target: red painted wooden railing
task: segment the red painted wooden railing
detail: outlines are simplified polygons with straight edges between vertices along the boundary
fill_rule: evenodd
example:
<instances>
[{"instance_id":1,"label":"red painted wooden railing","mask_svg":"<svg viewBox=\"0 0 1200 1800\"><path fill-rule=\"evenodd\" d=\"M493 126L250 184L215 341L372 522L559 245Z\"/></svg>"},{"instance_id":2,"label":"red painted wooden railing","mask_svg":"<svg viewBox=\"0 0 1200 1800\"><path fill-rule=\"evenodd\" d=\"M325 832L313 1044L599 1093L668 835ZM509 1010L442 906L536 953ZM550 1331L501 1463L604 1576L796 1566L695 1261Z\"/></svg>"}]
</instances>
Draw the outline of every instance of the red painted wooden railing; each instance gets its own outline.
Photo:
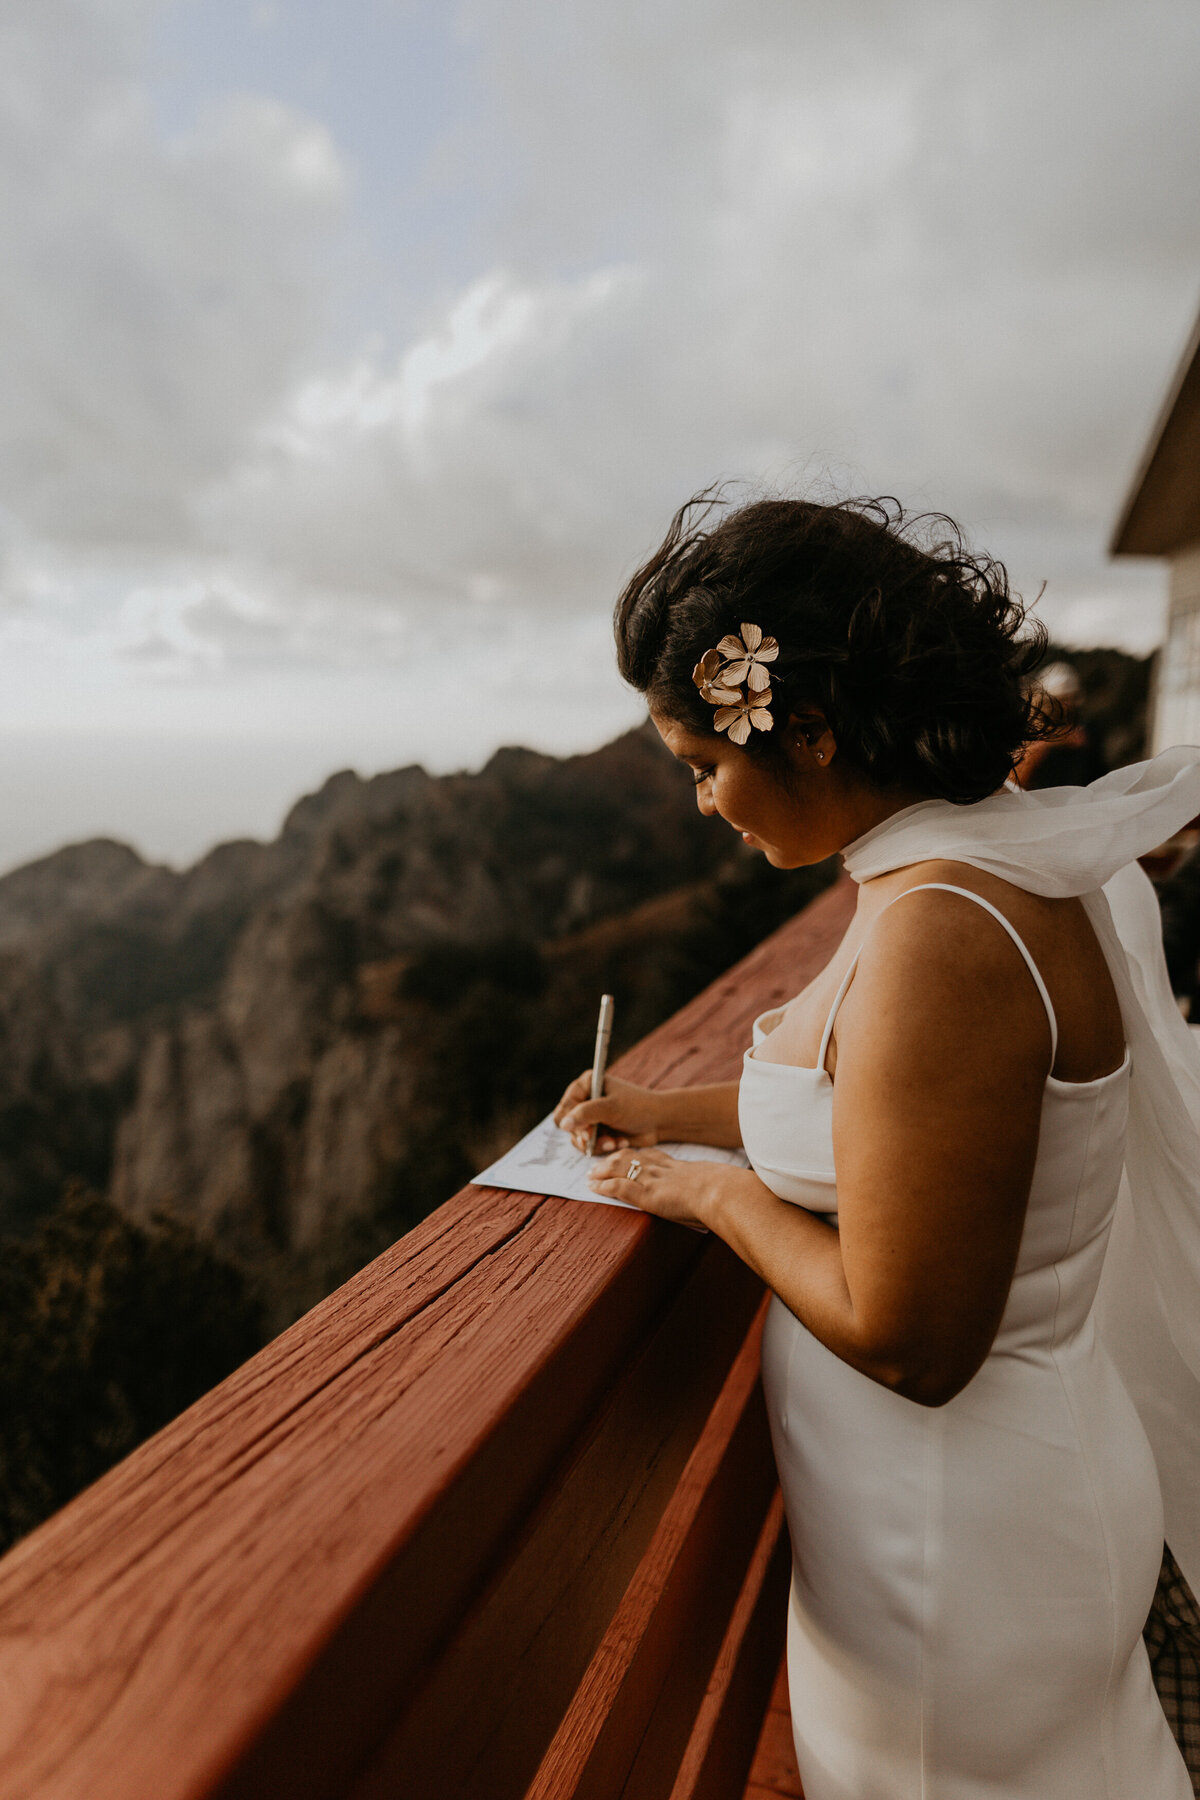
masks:
<instances>
[{"instance_id":1,"label":"red painted wooden railing","mask_svg":"<svg viewBox=\"0 0 1200 1800\"><path fill-rule=\"evenodd\" d=\"M762 1288L721 1243L617 1210L468 1187L0 1561L0 1792L6 1800L588 1800L729 1800L740 1793L780 1656L788 1555L756 1371ZM653 1082L684 1083L734 1077L753 1015L797 990L823 966L846 925L853 895L837 886L621 1060L621 1072Z\"/></svg>"}]
</instances>

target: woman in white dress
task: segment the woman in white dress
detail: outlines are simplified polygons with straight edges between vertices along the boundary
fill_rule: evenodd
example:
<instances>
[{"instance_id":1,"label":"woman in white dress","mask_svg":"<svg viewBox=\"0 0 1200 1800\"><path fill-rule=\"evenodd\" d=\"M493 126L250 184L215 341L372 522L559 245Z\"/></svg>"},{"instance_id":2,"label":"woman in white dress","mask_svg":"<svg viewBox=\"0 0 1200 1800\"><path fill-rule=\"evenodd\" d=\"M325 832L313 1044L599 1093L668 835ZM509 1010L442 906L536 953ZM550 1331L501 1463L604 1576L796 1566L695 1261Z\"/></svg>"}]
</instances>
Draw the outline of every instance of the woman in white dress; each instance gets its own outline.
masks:
<instances>
[{"instance_id":1,"label":"woman in white dress","mask_svg":"<svg viewBox=\"0 0 1200 1800\"><path fill-rule=\"evenodd\" d=\"M1190 1800L1193 1786L1156 1694L1142 1637L1167 1536L1192 1586L1200 1574L1200 1205L1196 1156L1200 1071L1164 984L1144 877L1125 866L1200 810L1200 753L1181 752L1083 789L1014 794L1003 786L1022 744L1043 727L1027 701L1027 674L1042 650L996 563L966 554L952 530L924 548L893 504L768 501L708 521L685 508L617 605L618 658L672 752L693 770L699 800L781 868L842 856L860 887L856 917L828 969L785 1008L758 1021L738 1085L653 1092L613 1080L600 1103L572 1084L558 1118L579 1139L596 1122L612 1153L594 1174L599 1192L719 1233L774 1291L763 1346L764 1382L794 1550L787 1648L793 1722L806 1800ZM746 1147L752 1169L675 1161L653 1145L672 1138Z\"/></svg>"}]
</instances>

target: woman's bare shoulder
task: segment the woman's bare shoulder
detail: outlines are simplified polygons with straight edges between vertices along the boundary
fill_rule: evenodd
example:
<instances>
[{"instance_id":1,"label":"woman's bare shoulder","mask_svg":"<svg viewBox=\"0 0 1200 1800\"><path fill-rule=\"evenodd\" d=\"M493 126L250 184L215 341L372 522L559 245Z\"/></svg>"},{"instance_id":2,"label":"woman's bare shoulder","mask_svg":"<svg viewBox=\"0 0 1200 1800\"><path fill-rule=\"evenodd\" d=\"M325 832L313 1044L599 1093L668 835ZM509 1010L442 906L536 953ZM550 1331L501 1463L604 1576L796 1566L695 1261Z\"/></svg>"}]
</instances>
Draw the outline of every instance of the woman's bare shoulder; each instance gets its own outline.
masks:
<instances>
[{"instance_id":1,"label":"woman's bare shoulder","mask_svg":"<svg viewBox=\"0 0 1200 1800\"><path fill-rule=\"evenodd\" d=\"M903 903L882 909L866 934L856 974L839 1014L836 1029L838 1068L846 1054L874 1069L905 1069L912 1080L931 1080L959 1094L977 1078L985 1084L1044 1076L1048 1070L1050 1038L1046 1009L1011 938L983 908L938 890L907 893Z\"/></svg>"},{"instance_id":2,"label":"woman's bare shoulder","mask_svg":"<svg viewBox=\"0 0 1200 1800\"><path fill-rule=\"evenodd\" d=\"M890 898L913 889L932 886L936 889L948 887L963 889L990 899L1007 898L1017 907L1026 902L1036 906L1046 904L1042 897L989 871L968 863L945 859L932 859L905 865L876 878L866 886Z\"/></svg>"},{"instance_id":3,"label":"woman's bare shoulder","mask_svg":"<svg viewBox=\"0 0 1200 1800\"><path fill-rule=\"evenodd\" d=\"M871 911L881 921L885 907L900 916L888 928L903 930L903 916L922 906L926 917L961 911L968 930L984 941L996 935L999 928L983 906L961 899L964 892L995 907L1021 938L1036 961L1042 955L1059 956L1072 936L1085 940L1092 935L1080 900L1043 896L974 865L947 860L932 860L891 871L871 885L877 891ZM911 891L914 897L900 905L892 904ZM958 895L944 893L947 888L959 890Z\"/></svg>"},{"instance_id":4,"label":"woman's bare shoulder","mask_svg":"<svg viewBox=\"0 0 1200 1800\"><path fill-rule=\"evenodd\" d=\"M1024 941L1022 926L1033 919L1037 908L1022 903L1038 900L976 870L944 863L928 863L902 872L910 878L897 883L892 893L883 895L863 936L862 963L864 972L895 970L908 984L919 974L940 968L955 976L971 973L981 978L1011 966L1019 951L982 899L996 909Z\"/></svg>"},{"instance_id":5,"label":"woman's bare shoulder","mask_svg":"<svg viewBox=\"0 0 1200 1800\"><path fill-rule=\"evenodd\" d=\"M995 1048L1005 1039L1015 1048L1044 1040L1048 1029L1045 1003L1025 963L1027 957L1046 985L1058 1026L1059 1052L1054 1071L1069 1080L1089 1080L1116 1065L1124 1051L1118 1003L1106 964L1080 900L1039 896L971 865L931 861L893 873L891 891L881 895L863 949L859 1003L904 1017L907 1030L919 1032L938 1025L950 1040L985 1012ZM1016 935L1020 948L985 908L943 890L958 887L994 906Z\"/></svg>"}]
</instances>

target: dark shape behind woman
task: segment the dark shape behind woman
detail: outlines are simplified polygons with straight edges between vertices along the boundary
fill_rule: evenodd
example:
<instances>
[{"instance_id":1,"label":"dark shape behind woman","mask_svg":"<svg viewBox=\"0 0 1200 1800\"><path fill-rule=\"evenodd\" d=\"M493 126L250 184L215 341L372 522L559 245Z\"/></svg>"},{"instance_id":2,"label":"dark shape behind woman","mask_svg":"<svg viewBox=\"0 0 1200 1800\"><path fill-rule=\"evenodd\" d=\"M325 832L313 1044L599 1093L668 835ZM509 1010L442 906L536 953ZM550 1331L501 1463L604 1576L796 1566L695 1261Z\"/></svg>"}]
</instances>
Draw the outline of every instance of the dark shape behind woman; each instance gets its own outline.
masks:
<instances>
[{"instance_id":1,"label":"dark shape behind woman","mask_svg":"<svg viewBox=\"0 0 1200 1800\"><path fill-rule=\"evenodd\" d=\"M1087 785L1105 773L1105 764L1092 727L1082 714L1083 687L1076 669L1069 663L1057 661L1038 671L1033 683L1035 698L1048 720L1058 719L1050 731L1026 745L1013 771L1019 784L1027 789Z\"/></svg>"},{"instance_id":2,"label":"dark shape behind woman","mask_svg":"<svg viewBox=\"0 0 1200 1800\"><path fill-rule=\"evenodd\" d=\"M841 853L860 888L857 915L828 969L788 1005L758 1021L739 1085L653 1092L618 1082L595 1104L573 1083L558 1116L578 1140L597 1121L614 1151L595 1173L599 1192L719 1233L775 1290L763 1346L764 1379L795 1554L788 1646L793 1718L806 1800L1092 1800L1187 1800L1192 1786L1154 1690L1142 1635L1163 1551L1162 1473L1171 1539L1193 1584L1200 1569L1200 1537L1169 1444L1153 1446L1096 1326L1095 1303L1128 1150L1148 1262L1122 1252L1121 1292L1153 1279L1159 1312L1200 1294L1200 1217L1183 1168L1197 1141L1180 1082L1161 1048L1142 896L1118 870L1200 804L1200 752L1117 773L1084 792L1000 793L1024 742L1043 731L1026 680L1042 649L996 562L968 554L948 521L924 522L925 544L891 501L824 506L785 499L746 506L717 520L687 507L617 605L618 659L669 747L693 772L701 810L718 813L779 868ZM677 1163L654 1145L671 1137L746 1146L752 1170ZM1186 1321L1159 1358L1200 1371L1200 1337ZM1101 887L1108 880L1139 953L1122 950Z\"/></svg>"}]
</instances>

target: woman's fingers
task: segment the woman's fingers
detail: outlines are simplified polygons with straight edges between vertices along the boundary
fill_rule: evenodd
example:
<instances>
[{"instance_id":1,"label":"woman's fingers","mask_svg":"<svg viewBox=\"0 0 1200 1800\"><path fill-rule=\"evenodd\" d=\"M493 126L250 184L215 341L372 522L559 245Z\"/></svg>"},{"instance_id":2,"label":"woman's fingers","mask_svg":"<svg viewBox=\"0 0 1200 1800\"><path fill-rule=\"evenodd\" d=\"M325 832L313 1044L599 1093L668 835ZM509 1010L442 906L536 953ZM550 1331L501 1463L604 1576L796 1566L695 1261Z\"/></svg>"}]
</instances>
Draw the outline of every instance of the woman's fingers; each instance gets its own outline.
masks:
<instances>
[{"instance_id":1,"label":"woman's fingers","mask_svg":"<svg viewBox=\"0 0 1200 1800\"><path fill-rule=\"evenodd\" d=\"M614 1112L619 1114L622 1109L620 1096L608 1095L595 1100L588 1098L569 1108L559 1122L562 1128L573 1134L580 1131L589 1131L594 1126L608 1126L610 1134L628 1135L622 1131L619 1121L610 1117Z\"/></svg>"},{"instance_id":2,"label":"woman's fingers","mask_svg":"<svg viewBox=\"0 0 1200 1800\"><path fill-rule=\"evenodd\" d=\"M635 1156L639 1164L639 1174L637 1179L644 1179L649 1175L676 1166L676 1160L664 1152L647 1147L639 1152L639 1146L632 1144L621 1146L595 1167L588 1178L594 1180L627 1179L627 1171Z\"/></svg>"},{"instance_id":3,"label":"woman's fingers","mask_svg":"<svg viewBox=\"0 0 1200 1800\"><path fill-rule=\"evenodd\" d=\"M617 1150L654 1146L658 1141L655 1133L630 1134L611 1131L601 1131L598 1135L594 1154L604 1155ZM587 1130L576 1134L575 1140L580 1148L586 1149L589 1137Z\"/></svg>"},{"instance_id":4,"label":"woman's fingers","mask_svg":"<svg viewBox=\"0 0 1200 1800\"><path fill-rule=\"evenodd\" d=\"M635 1206L641 1206L646 1196L646 1190L640 1179L631 1180L624 1176L624 1164L621 1176L605 1175L598 1169L594 1169L588 1176L589 1185L597 1192L608 1198L616 1198Z\"/></svg>"},{"instance_id":5,"label":"woman's fingers","mask_svg":"<svg viewBox=\"0 0 1200 1800\"><path fill-rule=\"evenodd\" d=\"M622 1134L610 1131L598 1135L594 1150L594 1155L606 1155L619 1149L629 1147L633 1140ZM585 1153L589 1151L590 1139L590 1130L585 1128L572 1134L572 1140L576 1148Z\"/></svg>"},{"instance_id":6,"label":"woman's fingers","mask_svg":"<svg viewBox=\"0 0 1200 1800\"><path fill-rule=\"evenodd\" d=\"M592 1149L590 1128L584 1127L573 1131L569 1134L574 1148L586 1154L603 1155L628 1145L630 1140L620 1134L610 1131L598 1136L594 1149Z\"/></svg>"},{"instance_id":7,"label":"woman's fingers","mask_svg":"<svg viewBox=\"0 0 1200 1800\"><path fill-rule=\"evenodd\" d=\"M659 1150L631 1146L619 1150L596 1164L588 1176L589 1184L597 1194L607 1199L618 1200L644 1211L663 1217L703 1233L706 1229L693 1214L693 1190L687 1185L695 1179L694 1165L687 1165ZM629 1170L636 1161L637 1167L631 1180Z\"/></svg>"},{"instance_id":8,"label":"woman's fingers","mask_svg":"<svg viewBox=\"0 0 1200 1800\"><path fill-rule=\"evenodd\" d=\"M596 1151L597 1155L628 1149L652 1146L658 1141L654 1131L638 1134L603 1131L597 1137Z\"/></svg>"},{"instance_id":9,"label":"woman's fingers","mask_svg":"<svg viewBox=\"0 0 1200 1800\"><path fill-rule=\"evenodd\" d=\"M620 1148L655 1144L658 1134L654 1127L639 1129L649 1107L646 1091L626 1083L616 1081L605 1095L593 1100L590 1093L591 1074L588 1070L569 1086L554 1112L555 1123L569 1135L577 1148L584 1151L588 1150L593 1129L599 1130L595 1153L601 1154Z\"/></svg>"},{"instance_id":10,"label":"woman's fingers","mask_svg":"<svg viewBox=\"0 0 1200 1800\"><path fill-rule=\"evenodd\" d=\"M638 1134L621 1132L610 1128L598 1132L594 1155L600 1156L619 1150L652 1146L658 1142L656 1133L651 1131ZM577 1148L586 1152L590 1142L590 1127L571 1133L573 1142Z\"/></svg>"},{"instance_id":11,"label":"woman's fingers","mask_svg":"<svg viewBox=\"0 0 1200 1800\"><path fill-rule=\"evenodd\" d=\"M555 1109L553 1116L556 1124L568 1129L573 1128L566 1124L567 1116L582 1102L587 1100L590 1094L591 1070L582 1073L568 1086Z\"/></svg>"},{"instance_id":12,"label":"woman's fingers","mask_svg":"<svg viewBox=\"0 0 1200 1800\"><path fill-rule=\"evenodd\" d=\"M597 1163L589 1174L589 1184L599 1193L608 1198L615 1198L644 1209L649 1185L657 1174L674 1161L663 1153L648 1148L638 1154L635 1146L621 1148ZM638 1166L635 1176L631 1179L628 1172L636 1159Z\"/></svg>"},{"instance_id":13,"label":"woman's fingers","mask_svg":"<svg viewBox=\"0 0 1200 1800\"><path fill-rule=\"evenodd\" d=\"M639 1207L639 1210L648 1210L640 1206L638 1198L634 1192L632 1183L615 1181L591 1182L594 1191L605 1198L619 1200L629 1205Z\"/></svg>"}]
</instances>

